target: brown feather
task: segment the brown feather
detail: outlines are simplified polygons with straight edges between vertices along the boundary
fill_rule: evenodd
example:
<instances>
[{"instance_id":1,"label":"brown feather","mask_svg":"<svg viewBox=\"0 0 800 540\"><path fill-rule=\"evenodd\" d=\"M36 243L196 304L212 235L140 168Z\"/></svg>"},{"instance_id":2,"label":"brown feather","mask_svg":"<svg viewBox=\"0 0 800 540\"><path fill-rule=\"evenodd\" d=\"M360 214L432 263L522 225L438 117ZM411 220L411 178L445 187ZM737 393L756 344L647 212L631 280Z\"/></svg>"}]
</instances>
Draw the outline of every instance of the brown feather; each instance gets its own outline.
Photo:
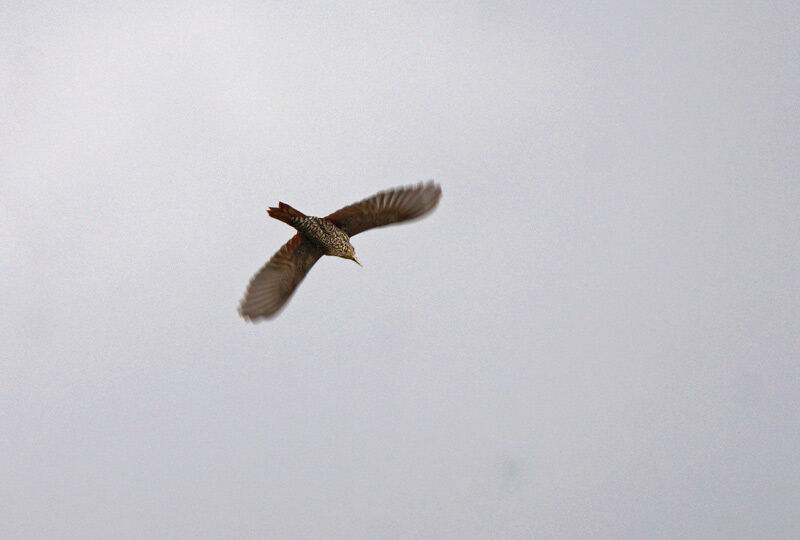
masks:
<instances>
[{"instance_id":1,"label":"brown feather","mask_svg":"<svg viewBox=\"0 0 800 540\"><path fill-rule=\"evenodd\" d=\"M268 208L268 215L289 225L294 227L294 220L305 217L307 216L285 203L279 202L278 208L272 207Z\"/></svg>"},{"instance_id":2,"label":"brown feather","mask_svg":"<svg viewBox=\"0 0 800 540\"><path fill-rule=\"evenodd\" d=\"M384 191L343 208L325 217L351 236L362 232L374 228L419 218L433 210L438 203L441 196L441 187L432 182Z\"/></svg>"},{"instance_id":3,"label":"brown feather","mask_svg":"<svg viewBox=\"0 0 800 540\"><path fill-rule=\"evenodd\" d=\"M322 255L321 249L301 235L296 233L250 280L245 296L240 304L239 312L243 318L253 321L274 316L284 306L308 271Z\"/></svg>"}]
</instances>

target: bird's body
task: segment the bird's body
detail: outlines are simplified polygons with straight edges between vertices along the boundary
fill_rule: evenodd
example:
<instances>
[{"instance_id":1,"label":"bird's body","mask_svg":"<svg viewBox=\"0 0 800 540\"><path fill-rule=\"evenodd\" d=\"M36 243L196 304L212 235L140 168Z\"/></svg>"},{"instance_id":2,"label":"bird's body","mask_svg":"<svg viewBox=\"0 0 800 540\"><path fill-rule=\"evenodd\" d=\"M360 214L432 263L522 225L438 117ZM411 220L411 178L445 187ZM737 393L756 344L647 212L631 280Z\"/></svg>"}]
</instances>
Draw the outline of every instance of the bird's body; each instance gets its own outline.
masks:
<instances>
[{"instance_id":1,"label":"bird's body","mask_svg":"<svg viewBox=\"0 0 800 540\"><path fill-rule=\"evenodd\" d=\"M351 246L349 236L331 222L323 218L313 217L308 217L299 224L296 227L302 234L323 249L325 255L342 257L347 258L348 253L348 246Z\"/></svg>"},{"instance_id":2,"label":"bird's body","mask_svg":"<svg viewBox=\"0 0 800 540\"><path fill-rule=\"evenodd\" d=\"M328 219L305 215L284 203L279 203L278 207L269 209L269 215L294 227L301 234L320 248L325 255L336 256L347 258L353 258L349 255L354 253L347 234Z\"/></svg>"},{"instance_id":3,"label":"bird's body","mask_svg":"<svg viewBox=\"0 0 800 540\"><path fill-rule=\"evenodd\" d=\"M441 196L441 187L431 183L385 191L339 210L323 218L306 215L283 203L268 209L269 215L295 228L299 232L287 242L251 280L244 298L239 306L239 313L248 320L256 320L273 316L283 307L307 272L322 255L336 256L352 260L360 265L349 237L369 229L418 218L423 216L435 208Z\"/></svg>"}]
</instances>

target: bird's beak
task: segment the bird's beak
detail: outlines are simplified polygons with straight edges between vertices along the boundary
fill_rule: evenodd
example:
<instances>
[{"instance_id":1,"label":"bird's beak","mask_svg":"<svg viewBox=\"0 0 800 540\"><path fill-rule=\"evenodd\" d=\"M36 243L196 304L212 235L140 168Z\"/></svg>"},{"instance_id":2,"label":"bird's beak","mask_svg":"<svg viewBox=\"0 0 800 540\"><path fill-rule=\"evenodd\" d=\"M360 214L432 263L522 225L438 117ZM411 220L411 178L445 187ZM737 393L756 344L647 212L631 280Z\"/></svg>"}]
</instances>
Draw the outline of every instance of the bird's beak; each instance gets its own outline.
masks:
<instances>
[{"instance_id":1,"label":"bird's beak","mask_svg":"<svg viewBox=\"0 0 800 540\"><path fill-rule=\"evenodd\" d=\"M354 254L352 261L353 259L358 265L359 263L359 266L363 267L363 266Z\"/></svg>"}]
</instances>

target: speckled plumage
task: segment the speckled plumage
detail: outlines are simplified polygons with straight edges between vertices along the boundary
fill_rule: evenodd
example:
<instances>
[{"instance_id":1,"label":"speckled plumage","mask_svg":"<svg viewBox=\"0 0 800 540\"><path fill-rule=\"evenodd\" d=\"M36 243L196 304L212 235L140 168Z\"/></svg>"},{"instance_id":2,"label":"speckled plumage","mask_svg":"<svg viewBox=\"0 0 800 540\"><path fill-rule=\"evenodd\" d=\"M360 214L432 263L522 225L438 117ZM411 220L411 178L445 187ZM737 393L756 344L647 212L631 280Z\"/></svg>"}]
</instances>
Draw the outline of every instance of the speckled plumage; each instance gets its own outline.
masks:
<instances>
[{"instance_id":1,"label":"speckled plumage","mask_svg":"<svg viewBox=\"0 0 800 540\"><path fill-rule=\"evenodd\" d=\"M327 219L310 216L304 216L300 218L293 219L291 225L307 238L311 240L320 247L325 255L336 256L347 258L351 255L353 251L347 234Z\"/></svg>"},{"instance_id":2,"label":"speckled plumage","mask_svg":"<svg viewBox=\"0 0 800 540\"><path fill-rule=\"evenodd\" d=\"M368 229L419 218L432 211L438 203L441 196L441 188L433 182L384 191L343 208L323 218L306 215L283 203L268 210L269 215L294 227L299 232L287 242L251 280L238 311L245 319L253 321L274 316L285 304L308 271L322 255L336 256L352 260L360 264L349 238Z\"/></svg>"}]
</instances>

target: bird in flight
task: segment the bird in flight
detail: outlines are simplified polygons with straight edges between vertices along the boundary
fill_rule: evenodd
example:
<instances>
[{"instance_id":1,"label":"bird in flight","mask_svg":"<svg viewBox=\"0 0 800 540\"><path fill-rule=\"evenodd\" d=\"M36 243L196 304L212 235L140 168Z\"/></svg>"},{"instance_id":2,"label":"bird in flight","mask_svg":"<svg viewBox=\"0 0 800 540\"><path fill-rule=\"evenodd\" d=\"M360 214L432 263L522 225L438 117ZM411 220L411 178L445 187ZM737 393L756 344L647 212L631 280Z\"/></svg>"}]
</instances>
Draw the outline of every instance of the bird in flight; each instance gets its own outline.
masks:
<instances>
[{"instance_id":1,"label":"bird in flight","mask_svg":"<svg viewBox=\"0 0 800 540\"><path fill-rule=\"evenodd\" d=\"M308 216L282 202L268 209L269 216L288 224L298 231L251 279L239 307L239 314L246 319L253 322L274 316L286 303L309 270L322 255L336 256L354 261L360 265L349 237L370 229L419 218L431 212L437 205L441 196L441 187L432 182L423 184L387 190L340 209L324 218Z\"/></svg>"}]
</instances>

